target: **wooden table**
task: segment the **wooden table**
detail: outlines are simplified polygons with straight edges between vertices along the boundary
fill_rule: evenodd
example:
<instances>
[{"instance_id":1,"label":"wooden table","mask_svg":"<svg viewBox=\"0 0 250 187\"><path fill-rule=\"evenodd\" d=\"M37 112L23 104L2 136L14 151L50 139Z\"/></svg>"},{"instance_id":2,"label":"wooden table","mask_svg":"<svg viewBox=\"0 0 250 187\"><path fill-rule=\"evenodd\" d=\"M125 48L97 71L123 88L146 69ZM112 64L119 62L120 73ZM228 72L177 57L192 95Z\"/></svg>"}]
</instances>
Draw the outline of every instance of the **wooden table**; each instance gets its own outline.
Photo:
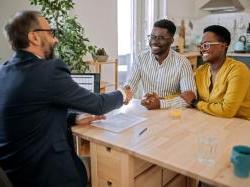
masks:
<instances>
[{"instance_id":1,"label":"wooden table","mask_svg":"<svg viewBox=\"0 0 250 187\"><path fill-rule=\"evenodd\" d=\"M147 120L118 134L88 125L84 126L73 127L73 133L77 136L90 142L91 169L92 179L92 186L118 186L120 187L135 186L135 178L138 167L145 166L145 163L141 165L135 164L134 157L142 160L181 174L213 185L220 186L250 187L250 178L242 179L234 176L232 167L230 163L230 156L233 145L241 144L250 145L250 121L234 118L230 119L214 117L193 109L185 109L182 114L182 120L176 120L170 118L168 110L156 110L148 111L134 100L133 103L129 104L123 111L147 118ZM218 145L217 143L216 161L214 165L210 166L200 163L197 158L197 139L198 135L206 131L213 131L217 136ZM139 137L139 132L146 127L149 129ZM115 155L112 157L105 157L105 151ZM114 164L106 164L110 162Z\"/></svg>"}]
</instances>

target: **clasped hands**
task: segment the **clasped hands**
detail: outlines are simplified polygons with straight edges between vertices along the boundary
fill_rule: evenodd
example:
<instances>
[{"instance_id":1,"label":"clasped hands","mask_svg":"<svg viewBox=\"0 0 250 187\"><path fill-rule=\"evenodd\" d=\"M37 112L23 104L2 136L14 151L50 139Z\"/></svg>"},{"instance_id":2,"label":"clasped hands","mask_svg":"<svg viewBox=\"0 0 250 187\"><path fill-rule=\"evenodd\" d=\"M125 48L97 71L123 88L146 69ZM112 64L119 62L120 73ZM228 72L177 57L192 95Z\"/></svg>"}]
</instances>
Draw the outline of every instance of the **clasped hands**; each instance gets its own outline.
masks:
<instances>
[{"instance_id":1,"label":"clasped hands","mask_svg":"<svg viewBox=\"0 0 250 187\"><path fill-rule=\"evenodd\" d=\"M155 109L159 109L160 107L160 99L157 94L153 92L154 93L147 93L143 98L141 102L142 105L146 107L146 108L150 110ZM124 98L124 104L128 104L132 98L133 97L133 93L129 85L125 85L127 86L124 86L122 90Z\"/></svg>"},{"instance_id":2,"label":"clasped hands","mask_svg":"<svg viewBox=\"0 0 250 187\"><path fill-rule=\"evenodd\" d=\"M149 93L145 94L145 95L141 101L141 104L149 110L158 109L160 109L160 98L154 91L153 93Z\"/></svg>"},{"instance_id":3,"label":"clasped hands","mask_svg":"<svg viewBox=\"0 0 250 187\"><path fill-rule=\"evenodd\" d=\"M141 104L147 108L147 109L151 110L155 109L159 109L160 107L160 100L161 98L154 92L152 93L147 93L144 97L141 102ZM181 93L180 97L184 100L189 104L191 104L192 100L196 98L196 94L195 96L194 92L190 91L186 91L182 93Z\"/></svg>"},{"instance_id":4,"label":"clasped hands","mask_svg":"<svg viewBox=\"0 0 250 187\"><path fill-rule=\"evenodd\" d=\"M192 91L185 91L181 93L180 97L185 101L187 102L185 103L191 104L192 100L196 98L196 96L194 92Z\"/></svg>"}]
</instances>

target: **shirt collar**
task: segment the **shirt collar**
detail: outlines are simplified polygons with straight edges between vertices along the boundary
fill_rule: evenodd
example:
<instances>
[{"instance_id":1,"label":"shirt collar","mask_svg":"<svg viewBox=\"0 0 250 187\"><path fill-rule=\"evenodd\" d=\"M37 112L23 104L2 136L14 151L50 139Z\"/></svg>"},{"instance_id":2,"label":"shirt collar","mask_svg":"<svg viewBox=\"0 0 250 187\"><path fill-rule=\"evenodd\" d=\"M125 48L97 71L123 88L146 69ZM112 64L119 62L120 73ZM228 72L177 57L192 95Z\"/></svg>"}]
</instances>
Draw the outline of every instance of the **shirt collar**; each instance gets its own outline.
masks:
<instances>
[{"instance_id":1,"label":"shirt collar","mask_svg":"<svg viewBox=\"0 0 250 187\"><path fill-rule=\"evenodd\" d=\"M170 47L169 52L169 53L167 57L163 60L162 64L159 64L154 55L154 53L153 55L150 49L150 55L151 61L157 62L156 63L160 66L161 66L165 64L171 59L174 52Z\"/></svg>"}]
</instances>

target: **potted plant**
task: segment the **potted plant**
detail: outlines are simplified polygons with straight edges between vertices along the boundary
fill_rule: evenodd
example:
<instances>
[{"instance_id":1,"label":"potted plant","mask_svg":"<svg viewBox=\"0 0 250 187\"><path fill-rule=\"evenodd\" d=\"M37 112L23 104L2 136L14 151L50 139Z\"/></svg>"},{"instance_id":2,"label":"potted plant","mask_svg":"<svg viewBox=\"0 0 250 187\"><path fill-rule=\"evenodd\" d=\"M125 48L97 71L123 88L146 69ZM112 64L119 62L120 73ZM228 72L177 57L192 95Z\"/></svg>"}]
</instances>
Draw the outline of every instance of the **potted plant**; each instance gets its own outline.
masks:
<instances>
[{"instance_id":1,"label":"potted plant","mask_svg":"<svg viewBox=\"0 0 250 187\"><path fill-rule=\"evenodd\" d=\"M89 39L85 35L84 29L77 20L75 16L73 17L69 15L70 10L73 9L74 4L73 0L33 0L29 0L32 5L38 5L41 9L42 14L47 18L53 28L54 27L57 31L57 37L60 41L57 46L55 51L57 56L58 56L69 66L70 70L74 72L81 73L86 72L89 68L88 64L83 61L83 57L87 55L88 53L91 54L95 51L96 47L90 44Z\"/></svg>"},{"instance_id":2,"label":"potted plant","mask_svg":"<svg viewBox=\"0 0 250 187\"><path fill-rule=\"evenodd\" d=\"M92 58L93 56L94 61L102 62L106 62L109 56L107 54L104 48L98 48L98 49L93 52L95 53L92 53Z\"/></svg>"}]
</instances>

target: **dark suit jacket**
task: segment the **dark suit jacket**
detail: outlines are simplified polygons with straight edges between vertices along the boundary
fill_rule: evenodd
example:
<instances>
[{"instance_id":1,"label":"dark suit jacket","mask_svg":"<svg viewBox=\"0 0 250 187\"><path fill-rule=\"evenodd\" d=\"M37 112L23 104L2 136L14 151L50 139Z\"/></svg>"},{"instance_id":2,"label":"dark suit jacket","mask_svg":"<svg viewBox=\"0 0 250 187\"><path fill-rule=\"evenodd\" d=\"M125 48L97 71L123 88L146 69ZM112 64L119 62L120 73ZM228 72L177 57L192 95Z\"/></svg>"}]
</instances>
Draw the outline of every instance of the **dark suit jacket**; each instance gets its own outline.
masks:
<instances>
[{"instance_id":1,"label":"dark suit jacket","mask_svg":"<svg viewBox=\"0 0 250 187\"><path fill-rule=\"evenodd\" d=\"M3 65L0 70L0 164L7 174L14 186L31 187L81 187L85 185L86 181L86 170L77 157L73 149L70 128L67 122L67 110L71 108L93 114L103 114L121 106L123 99L121 92L117 91L107 94L100 95L92 93L85 89L80 87L71 79L69 71L63 62L57 59L51 60L40 59L29 52L21 51L17 51L14 57Z\"/></svg>"}]
</instances>

